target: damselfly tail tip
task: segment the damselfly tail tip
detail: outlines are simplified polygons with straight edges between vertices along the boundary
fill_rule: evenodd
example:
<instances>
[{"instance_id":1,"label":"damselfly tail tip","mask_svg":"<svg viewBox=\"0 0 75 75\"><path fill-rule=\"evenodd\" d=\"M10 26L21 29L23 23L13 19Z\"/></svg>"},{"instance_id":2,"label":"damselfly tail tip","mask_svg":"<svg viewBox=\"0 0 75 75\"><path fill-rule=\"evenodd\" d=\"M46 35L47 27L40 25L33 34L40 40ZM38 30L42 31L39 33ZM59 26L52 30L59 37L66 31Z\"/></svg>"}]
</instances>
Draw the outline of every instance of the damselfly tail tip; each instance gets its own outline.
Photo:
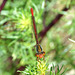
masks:
<instances>
[{"instance_id":1,"label":"damselfly tail tip","mask_svg":"<svg viewBox=\"0 0 75 75\"><path fill-rule=\"evenodd\" d=\"M33 8L31 8L31 13L33 17Z\"/></svg>"}]
</instances>

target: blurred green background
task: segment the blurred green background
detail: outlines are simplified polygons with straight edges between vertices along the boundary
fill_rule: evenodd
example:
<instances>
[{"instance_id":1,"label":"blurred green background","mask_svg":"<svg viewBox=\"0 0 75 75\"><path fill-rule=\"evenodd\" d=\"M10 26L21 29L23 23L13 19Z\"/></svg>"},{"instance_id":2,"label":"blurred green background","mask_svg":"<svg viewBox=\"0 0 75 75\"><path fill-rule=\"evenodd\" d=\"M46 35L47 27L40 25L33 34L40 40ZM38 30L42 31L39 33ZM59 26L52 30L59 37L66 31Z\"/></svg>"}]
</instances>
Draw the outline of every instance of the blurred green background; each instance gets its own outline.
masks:
<instances>
[{"instance_id":1,"label":"blurred green background","mask_svg":"<svg viewBox=\"0 0 75 75\"><path fill-rule=\"evenodd\" d=\"M34 47L36 43L35 40L32 24L32 20L31 15L30 8L33 8L34 12L35 19L37 27L37 31L39 36L39 42L41 39L41 42L40 43L43 49L46 53L45 59L47 59L49 56L48 63L49 65L54 64L64 65L64 69L68 68L68 70L65 75L75 75L75 43L71 42L69 39L75 40L75 1L73 0L4 0L0 0L0 10L1 8L2 3L4 4L5 1L7 1L6 2L3 9L1 10L0 15L0 75L26 75L22 73L17 73L17 70L24 70L27 65L32 65L35 63L36 59L35 55L36 51L35 52L35 47ZM47 30L45 29L52 25L52 27L48 29ZM45 31L47 32L45 33L41 31ZM58 15L59 17L55 17ZM66 11L64 10L65 8L66 10ZM60 16L62 18L59 18ZM54 20L55 18L55 21L53 21ZM62 13L62 17L61 15ZM52 23L56 23L54 24Z\"/></svg>"}]
</instances>

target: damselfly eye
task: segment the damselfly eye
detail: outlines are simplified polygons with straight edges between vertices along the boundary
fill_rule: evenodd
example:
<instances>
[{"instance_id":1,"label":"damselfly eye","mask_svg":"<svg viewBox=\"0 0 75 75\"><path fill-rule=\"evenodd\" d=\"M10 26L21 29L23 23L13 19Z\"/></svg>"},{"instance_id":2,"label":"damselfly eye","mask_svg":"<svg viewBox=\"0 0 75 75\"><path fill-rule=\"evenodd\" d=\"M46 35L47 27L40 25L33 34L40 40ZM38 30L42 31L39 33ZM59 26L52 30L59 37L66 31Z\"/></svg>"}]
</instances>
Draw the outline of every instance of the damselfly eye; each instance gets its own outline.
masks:
<instances>
[{"instance_id":1,"label":"damselfly eye","mask_svg":"<svg viewBox=\"0 0 75 75\"><path fill-rule=\"evenodd\" d=\"M39 57L39 54L35 54L36 57Z\"/></svg>"}]
</instances>

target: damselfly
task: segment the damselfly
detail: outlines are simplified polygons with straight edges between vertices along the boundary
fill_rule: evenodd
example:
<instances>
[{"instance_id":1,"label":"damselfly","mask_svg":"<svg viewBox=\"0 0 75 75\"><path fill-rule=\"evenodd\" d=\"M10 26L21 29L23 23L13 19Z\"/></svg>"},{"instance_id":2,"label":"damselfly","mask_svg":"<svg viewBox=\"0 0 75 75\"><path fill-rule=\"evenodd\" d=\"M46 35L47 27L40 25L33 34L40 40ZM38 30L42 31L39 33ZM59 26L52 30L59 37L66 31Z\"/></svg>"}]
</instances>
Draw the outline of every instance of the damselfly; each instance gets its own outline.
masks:
<instances>
[{"instance_id":1,"label":"damselfly","mask_svg":"<svg viewBox=\"0 0 75 75\"><path fill-rule=\"evenodd\" d=\"M45 54L45 53L42 49L42 48L39 43L38 41L38 37L36 27L35 21L33 13L33 9L31 7L31 12L32 16L33 26L35 35L36 43L36 49L37 53L35 55L37 58L38 61L38 58L43 58Z\"/></svg>"}]
</instances>

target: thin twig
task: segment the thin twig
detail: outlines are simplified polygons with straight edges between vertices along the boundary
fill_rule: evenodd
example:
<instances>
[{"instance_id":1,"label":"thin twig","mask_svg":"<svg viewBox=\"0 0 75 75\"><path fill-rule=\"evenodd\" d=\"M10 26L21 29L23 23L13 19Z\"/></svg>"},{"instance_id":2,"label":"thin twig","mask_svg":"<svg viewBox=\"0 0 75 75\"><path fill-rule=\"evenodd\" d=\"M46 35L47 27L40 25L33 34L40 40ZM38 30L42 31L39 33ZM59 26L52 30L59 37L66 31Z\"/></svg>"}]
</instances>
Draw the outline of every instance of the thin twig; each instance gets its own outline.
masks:
<instances>
[{"instance_id":1,"label":"thin twig","mask_svg":"<svg viewBox=\"0 0 75 75\"><path fill-rule=\"evenodd\" d=\"M0 7L0 12L1 12L5 5L7 1L8 0L3 0L3 2Z\"/></svg>"},{"instance_id":2,"label":"thin twig","mask_svg":"<svg viewBox=\"0 0 75 75\"><path fill-rule=\"evenodd\" d=\"M52 19L54 20L50 23L49 23L47 27L44 27L46 28L42 30L39 34L39 36L43 38L46 34L48 30L52 28L61 18L63 15L64 14L59 14L54 18L56 19ZM64 11L68 11L66 10L70 9L65 7L63 10Z\"/></svg>"}]
</instances>

